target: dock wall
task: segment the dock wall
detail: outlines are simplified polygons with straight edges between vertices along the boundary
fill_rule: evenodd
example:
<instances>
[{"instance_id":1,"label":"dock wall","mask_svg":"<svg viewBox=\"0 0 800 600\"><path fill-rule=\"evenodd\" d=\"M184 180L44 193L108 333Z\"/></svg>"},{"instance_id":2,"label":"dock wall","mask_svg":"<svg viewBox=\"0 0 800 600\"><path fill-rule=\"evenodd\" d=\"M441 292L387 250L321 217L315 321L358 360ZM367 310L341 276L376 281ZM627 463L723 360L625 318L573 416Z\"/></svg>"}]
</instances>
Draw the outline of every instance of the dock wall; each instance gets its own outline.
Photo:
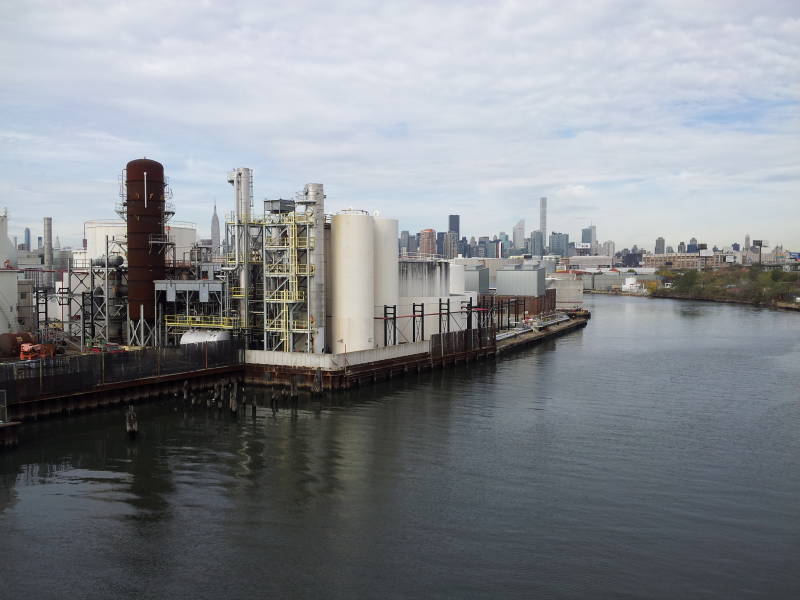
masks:
<instances>
[{"instance_id":1,"label":"dock wall","mask_svg":"<svg viewBox=\"0 0 800 600\"><path fill-rule=\"evenodd\" d=\"M587 318L577 318L539 331L527 332L496 342L496 329L490 327L435 334L425 341L343 354L318 354L247 351L237 348L233 341L168 348L151 348L117 354L83 355L0 365L0 386L6 393L9 420L22 421L162 397L214 389L222 380L282 388L292 395L299 393L342 390L426 370L485 359L586 326Z\"/></svg>"}]
</instances>

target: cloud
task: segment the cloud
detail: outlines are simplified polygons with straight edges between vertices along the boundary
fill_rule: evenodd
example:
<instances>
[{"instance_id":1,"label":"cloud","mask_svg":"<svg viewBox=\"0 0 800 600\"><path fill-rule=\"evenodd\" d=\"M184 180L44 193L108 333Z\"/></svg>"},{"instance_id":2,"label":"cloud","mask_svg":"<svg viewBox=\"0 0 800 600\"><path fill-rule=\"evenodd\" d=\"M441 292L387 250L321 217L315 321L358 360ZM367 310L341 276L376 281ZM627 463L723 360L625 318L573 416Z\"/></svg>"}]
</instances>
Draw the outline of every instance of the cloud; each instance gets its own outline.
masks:
<instances>
[{"instance_id":1,"label":"cloud","mask_svg":"<svg viewBox=\"0 0 800 600\"><path fill-rule=\"evenodd\" d=\"M38 225L43 210L52 210L56 222L74 219L75 205L89 218L111 218L117 175L128 160L145 154L163 162L172 181L179 218L207 227L214 196L222 207L231 200L225 173L234 166L254 167L256 197L289 195L309 181L325 182L330 211L353 205L400 217L402 228L445 227L447 213L462 213L462 230L479 235L509 229L520 218L536 222L538 196L551 196L555 229L575 231L586 215L567 216L571 212L592 212L601 237L627 245L661 236L676 238L689 231L722 242L751 226L748 209L767 199L783 218L759 221L763 236L800 248L796 175L799 155L800 10L795 2L707 2L700 11L694 2L592 2L565 7L557 2L347 2L211 2L71 3L27 2L14 8L15 19L0 25L0 76L5 82L0 97L0 188L12 214L11 229ZM706 210L712 217L699 222L697 210L675 211L675 206ZM60 230L61 238L75 240L78 232Z\"/></svg>"}]
</instances>

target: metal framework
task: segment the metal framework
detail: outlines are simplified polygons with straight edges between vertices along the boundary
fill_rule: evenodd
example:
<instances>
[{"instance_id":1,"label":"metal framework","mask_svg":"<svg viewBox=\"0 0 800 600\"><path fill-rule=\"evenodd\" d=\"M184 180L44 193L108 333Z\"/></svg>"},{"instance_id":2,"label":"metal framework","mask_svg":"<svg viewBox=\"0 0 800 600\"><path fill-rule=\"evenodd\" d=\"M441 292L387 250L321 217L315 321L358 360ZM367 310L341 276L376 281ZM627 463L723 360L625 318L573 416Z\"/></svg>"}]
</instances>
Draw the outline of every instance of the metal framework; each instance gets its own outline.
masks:
<instances>
[{"instance_id":1,"label":"metal framework","mask_svg":"<svg viewBox=\"0 0 800 600\"><path fill-rule=\"evenodd\" d=\"M124 342L122 326L127 316L127 301L123 293L127 283L127 275L125 269L121 268L119 259L125 252L125 244L116 240L109 240L106 235L106 251L104 259L71 264L66 274L65 286L56 290L56 297L62 312L60 333L51 327L47 339L61 338L69 341L80 340L80 349L112 342ZM55 319L38 309L40 328L43 319L52 323ZM39 302L37 295L37 307Z\"/></svg>"},{"instance_id":2,"label":"metal framework","mask_svg":"<svg viewBox=\"0 0 800 600\"><path fill-rule=\"evenodd\" d=\"M397 305L384 305L383 325L384 335L384 346L396 345L398 343L397 338Z\"/></svg>"},{"instance_id":3,"label":"metal framework","mask_svg":"<svg viewBox=\"0 0 800 600\"><path fill-rule=\"evenodd\" d=\"M316 241L315 229L317 221L314 204L306 204L303 210L297 210L297 205L304 204L301 198L295 201L283 200L265 200L263 216L242 219L230 214L226 220L226 246L235 250L226 254L226 267L228 296L233 309L226 315L235 320L225 322L225 328L234 321L237 334L247 338L247 346L278 351L313 351L313 335L317 331L309 307L312 290L311 282L317 270L311 260Z\"/></svg>"}]
</instances>

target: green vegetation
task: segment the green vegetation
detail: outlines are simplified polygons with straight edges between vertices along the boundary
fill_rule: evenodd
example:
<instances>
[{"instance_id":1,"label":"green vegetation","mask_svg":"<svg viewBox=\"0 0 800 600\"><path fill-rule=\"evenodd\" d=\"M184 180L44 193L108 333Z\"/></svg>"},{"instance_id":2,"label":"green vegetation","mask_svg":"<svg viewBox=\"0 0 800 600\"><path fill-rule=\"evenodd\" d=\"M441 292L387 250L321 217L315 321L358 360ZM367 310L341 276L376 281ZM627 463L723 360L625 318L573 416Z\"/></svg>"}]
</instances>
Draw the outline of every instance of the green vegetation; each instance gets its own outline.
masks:
<instances>
[{"instance_id":1,"label":"green vegetation","mask_svg":"<svg viewBox=\"0 0 800 600\"><path fill-rule=\"evenodd\" d=\"M739 266L731 266L719 270L707 271L686 270L678 271L662 270L658 272L671 287L662 287L653 291L651 295L661 297L692 298L769 305L781 300L792 301L796 296L800 296L800 272L788 272L756 266L747 267Z\"/></svg>"}]
</instances>

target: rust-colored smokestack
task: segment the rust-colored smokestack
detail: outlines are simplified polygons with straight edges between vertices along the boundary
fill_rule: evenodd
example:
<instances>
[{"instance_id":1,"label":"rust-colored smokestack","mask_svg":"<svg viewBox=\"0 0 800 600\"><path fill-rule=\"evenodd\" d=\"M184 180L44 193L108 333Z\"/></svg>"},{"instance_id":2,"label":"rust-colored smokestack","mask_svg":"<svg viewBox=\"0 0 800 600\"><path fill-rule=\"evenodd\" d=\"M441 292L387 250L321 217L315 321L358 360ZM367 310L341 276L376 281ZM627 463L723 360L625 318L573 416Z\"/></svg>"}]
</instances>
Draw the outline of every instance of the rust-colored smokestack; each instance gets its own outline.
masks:
<instances>
[{"instance_id":1,"label":"rust-colored smokestack","mask_svg":"<svg viewBox=\"0 0 800 600\"><path fill-rule=\"evenodd\" d=\"M165 278L165 259L159 245L151 246L151 239L157 239L164 236L164 224L165 190L163 165L155 161L147 159L137 159L128 163L126 169L126 195L128 266L128 295L129 313L132 320L142 317L148 320L154 319L154 280ZM140 306L145 312L140 316Z\"/></svg>"}]
</instances>

